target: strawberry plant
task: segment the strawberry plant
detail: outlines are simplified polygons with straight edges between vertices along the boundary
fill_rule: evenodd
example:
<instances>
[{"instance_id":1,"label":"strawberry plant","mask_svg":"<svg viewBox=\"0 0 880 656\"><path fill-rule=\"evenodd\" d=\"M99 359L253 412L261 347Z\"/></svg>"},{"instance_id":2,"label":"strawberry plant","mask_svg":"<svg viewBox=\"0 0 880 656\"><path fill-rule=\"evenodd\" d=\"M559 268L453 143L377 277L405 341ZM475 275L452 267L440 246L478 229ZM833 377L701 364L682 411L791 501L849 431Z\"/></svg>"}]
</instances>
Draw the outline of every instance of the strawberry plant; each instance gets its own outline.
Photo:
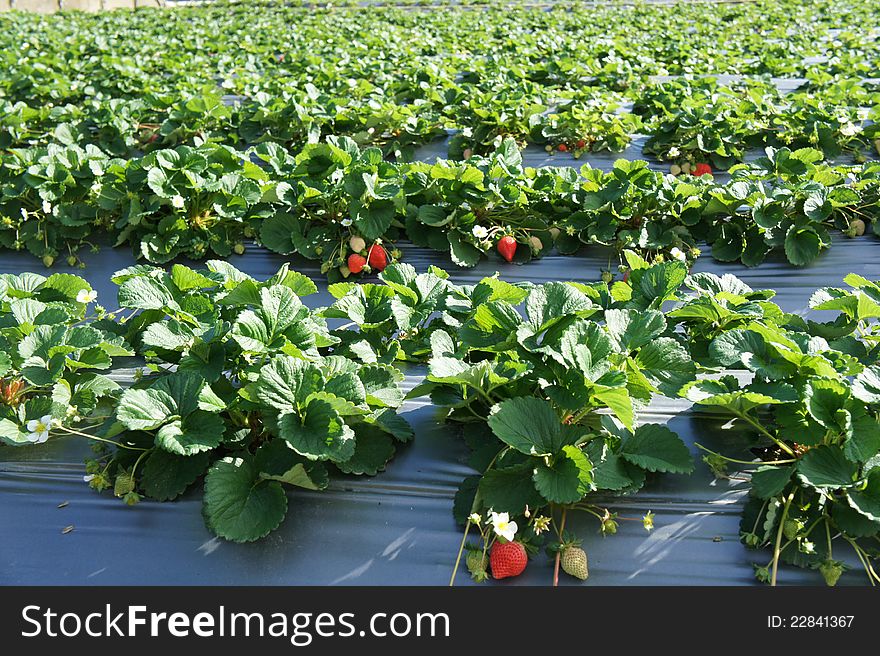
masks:
<instances>
[{"instance_id":1,"label":"strawberry plant","mask_svg":"<svg viewBox=\"0 0 880 656\"><path fill-rule=\"evenodd\" d=\"M629 144L633 134L637 133L641 127L640 119L633 113L620 111L619 99L603 97L591 89L588 93L567 98L549 113L532 116L530 137L533 142L546 145L551 152L554 147L564 146L577 159L585 152L599 152L605 150L615 152L623 151Z\"/></svg>"},{"instance_id":2,"label":"strawberry plant","mask_svg":"<svg viewBox=\"0 0 880 656\"><path fill-rule=\"evenodd\" d=\"M810 301L811 309L834 311L838 316L830 322L818 322L787 314L769 300L774 292L755 292L736 278L699 274L685 282L695 293L667 316L687 332L701 370L709 372L743 372L747 377L726 373L719 378L701 378L684 386L682 394L699 405L730 414L755 436L750 460L734 459L707 450L706 462L722 477L729 466L751 466L750 496L742 518L741 537L747 547L772 551L770 562L754 566L757 579L776 584L781 563L818 570L828 585L834 585L845 567L839 549L852 549L873 585L880 581L871 562L877 558L876 539L880 526L876 505L880 440L877 318L880 314L880 286L856 275L846 277L850 289L826 288L817 291Z\"/></svg>"},{"instance_id":3,"label":"strawberry plant","mask_svg":"<svg viewBox=\"0 0 880 656\"><path fill-rule=\"evenodd\" d=\"M94 203L94 197L108 163L107 157L94 146L79 147L51 144L46 147L10 151L8 155L0 155L0 246L14 250L25 250L42 259L46 267L50 266L58 256L75 257L77 252L87 241L92 232L109 227L107 218Z\"/></svg>"},{"instance_id":4,"label":"strawberry plant","mask_svg":"<svg viewBox=\"0 0 880 656\"><path fill-rule=\"evenodd\" d=\"M204 477L204 513L207 526L216 534L232 541L252 541L265 536L282 522L288 503L282 484L314 490L326 489L331 472L371 476L384 469L398 445L412 438L411 428L396 412L403 400L402 373L384 363L356 361L334 352L342 340L330 333L322 316L303 305L300 298L317 291L311 280L284 267L266 281L257 281L223 262L210 260L207 271L175 265L169 271L141 264L115 273L121 309L129 313L118 322L99 307L95 316L84 316L95 295L85 281L69 274L5 276L0 281L0 337L4 353L0 363L0 438L11 444L42 442L54 431L97 441L96 456L87 462L87 482L98 491L109 488L131 506L144 496L159 501L173 500ZM145 359L145 372L125 391L97 371L109 368L113 357L136 353Z\"/></svg>"},{"instance_id":5,"label":"strawberry plant","mask_svg":"<svg viewBox=\"0 0 880 656\"><path fill-rule=\"evenodd\" d=\"M644 147L644 152L662 161L670 161L673 165L672 173L689 173L697 163L708 163L717 168L728 168L743 159L746 149L765 143L771 131L771 119L777 113L778 93L772 84L757 82L738 88L730 88L719 85L713 78L686 79L661 83L656 87L648 90L634 107L634 111L645 116L650 136Z\"/></svg>"},{"instance_id":6,"label":"strawberry plant","mask_svg":"<svg viewBox=\"0 0 880 656\"><path fill-rule=\"evenodd\" d=\"M829 227L849 232L854 221L861 221L864 234L864 220L876 216L877 192L870 166L855 171L837 170L820 163L822 155L818 150L806 149L792 152L787 149L774 150L767 148L767 155L748 165L740 165L731 169L733 179L730 184L709 191L710 199L704 210L706 221L693 232L711 244L713 257L723 261L740 261L749 266L758 266L772 249L783 249L789 262L797 266L807 265L831 245ZM854 229L849 235L857 236Z\"/></svg>"},{"instance_id":7,"label":"strawberry plant","mask_svg":"<svg viewBox=\"0 0 880 656\"><path fill-rule=\"evenodd\" d=\"M643 486L649 472L689 473L693 467L690 454L677 435L662 425L636 425L636 410L656 393L673 395L692 378L695 370L684 347L668 334L665 319L657 307L674 296L686 273L686 265L676 262L650 266L632 257L634 268L629 283L617 283L611 291L603 283L592 286L562 283L518 287L489 278L470 289L472 309L457 330L435 329L429 337L432 349L426 381L410 392L410 397L429 395L433 403L446 409L446 420L462 424L466 441L473 450L471 466L480 473L464 479L455 502L455 518L466 526L462 549L470 530L479 531L482 553L495 553L498 544L517 542L534 551L551 528L556 532L557 563L573 539L565 530L566 513L579 509L596 517L604 534L614 533L619 518L593 500L597 492L633 493Z\"/></svg>"},{"instance_id":8,"label":"strawberry plant","mask_svg":"<svg viewBox=\"0 0 880 656\"><path fill-rule=\"evenodd\" d=\"M80 435L96 442L103 439L90 432L101 426L111 413L120 387L102 372L111 368L115 357L134 355L122 338L102 326L105 310L95 303L97 295L86 280L70 274L56 274L46 277L31 273L3 274L0 278L0 443L17 446L44 442L57 435Z\"/></svg>"},{"instance_id":9,"label":"strawberry plant","mask_svg":"<svg viewBox=\"0 0 880 656\"><path fill-rule=\"evenodd\" d=\"M246 236L254 234L252 224L259 218L269 214L269 207L262 204L263 194L271 187L267 173L240 153L226 146L206 144L196 148L186 146L152 152L140 159L111 162L100 182L97 207L116 218L117 244L131 243L137 255L151 262L163 263L182 254L198 260L215 253L226 258Z\"/></svg>"}]
</instances>

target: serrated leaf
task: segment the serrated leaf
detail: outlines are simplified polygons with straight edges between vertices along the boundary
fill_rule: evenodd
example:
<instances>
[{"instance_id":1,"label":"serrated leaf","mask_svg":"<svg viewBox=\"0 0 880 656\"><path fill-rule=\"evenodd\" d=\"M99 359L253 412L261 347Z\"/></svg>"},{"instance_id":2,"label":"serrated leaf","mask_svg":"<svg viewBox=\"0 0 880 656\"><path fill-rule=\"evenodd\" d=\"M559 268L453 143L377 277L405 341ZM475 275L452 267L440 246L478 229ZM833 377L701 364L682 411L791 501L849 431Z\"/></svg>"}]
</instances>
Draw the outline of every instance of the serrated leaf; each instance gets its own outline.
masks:
<instances>
[{"instance_id":1,"label":"serrated leaf","mask_svg":"<svg viewBox=\"0 0 880 656\"><path fill-rule=\"evenodd\" d=\"M189 456L181 456L157 449L148 456L144 463L140 478L141 488L147 496L158 501L167 501L177 498L207 470L209 462L209 454L204 452Z\"/></svg>"},{"instance_id":2,"label":"serrated leaf","mask_svg":"<svg viewBox=\"0 0 880 656\"><path fill-rule=\"evenodd\" d=\"M280 411L285 411L304 404L311 394L321 390L323 385L323 377L319 368L312 363L285 355L281 355L272 359L269 364L262 368L256 384L257 395L261 401L270 407Z\"/></svg>"},{"instance_id":3,"label":"serrated leaf","mask_svg":"<svg viewBox=\"0 0 880 656\"><path fill-rule=\"evenodd\" d=\"M851 489L847 491L847 495L850 506L864 516L873 522L880 522L880 468L876 468L869 473L867 479L864 489L858 490Z\"/></svg>"},{"instance_id":4,"label":"serrated leaf","mask_svg":"<svg viewBox=\"0 0 880 656\"><path fill-rule=\"evenodd\" d=\"M127 279L120 286L118 293L118 300L121 307L146 310L180 309L177 303L169 289L158 280L152 277L137 276Z\"/></svg>"},{"instance_id":5,"label":"serrated leaf","mask_svg":"<svg viewBox=\"0 0 880 656\"><path fill-rule=\"evenodd\" d=\"M632 435L624 441L619 454L627 461L651 472L690 473L693 469L693 459L687 447L677 435L665 426L657 424L646 424L638 427Z\"/></svg>"},{"instance_id":6,"label":"serrated leaf","mask_svg":"<svg viewBox=\"0 0 880 656\"><path fill-rule=\"evenodd\" d=\"M778 496L785 488L791 479L795 469L795 466L772 466L766 465L760 467L753 472L751 479L751 491L757 497L763 499L769 499Z\"/></svg>"},{"instance_id":7,"label":"serrated leaf","mask_svg":"<svg viewBox=\"0 0 880 656\"><path fill-rule=\"evenodd\" d=\"M494 406L488 420L489 426L495 435L502 441L523 454L537 456L561 454L563 446L574 443L577 438L577 430L567 426L564 431L560 420L547 401L531 397L517 397L503 402Z\"/></svg>"},{"instance_id":8,"label":"serrated leaf","mask_svg":"<svg viewBox=\"0 0 880 656\"><path fill-rule=\"evenodd\" d=\"M532 508L537 508L544 505L544 501L535 488L532 480L533 466L518 466L508 468L488 470L480 479L478 490L482 504L486 509L491 508L496 512L505 512L517 514L521 514L527 505Z\"/></svg>"},{"instance_id":9,"label":"serrated leaf","mask_svg":"<svg viewBox=\"0 0 880 656\"><path fill-rule=\"evenodd\" d=\"M274 480L287 484L313 490L323 490L329 485L329 475L324 463L309 460L295 452L285 440L273 439L260 446L254 457L254 464L262 479Z\"/></svg>"},{"instance_id":10,"label":"serrated leaf","mask_svg":"<svg viewBox=\"0 0 880 656\"><path fill-rule=\"evenodd\" d=\"M822 445L811 449L801 458L797 465L798 476L806 485L817 488L834 488L847 487L853 484L858 469L856 465L848 461L840 447Z\"/></svg>"},{"instance_id":11,"label":"serrated leaf","mask_svg":"<svg viewBox=\"0 0 880 656\"><path fill-rule=\"evenodd\" d=\"M215 448L220 445L223 439L225 428L222 418L218 414L197 410L182 419L176 419L160 427L156 435L156 445L167 451L183 456L189 456Z\"/></svg>"},{"instance_id":12,"label":"serrated leaf","mask_svg":"<svg viewBox=\"0 0 880 656\"><path fill-rule=\"evenodd\" d=\"M566 504L575 503L580 500L593 489L592 473L592 466L586 455L576 447L568 445L563 447L563 453L556 457L551 465L542 462L534 469L533 478L535 487L542 496L551 503Z\"/></svg>"},{"instance_id":13,"label":"serrated leaf","mask_svg":"<svg viewBox=\"0 0 880 656\"><path fill-rule=\"evenodd\" d=\"M260 539L279 526L283 520L287 510L287 498L281 485L277 481L261 480L250 455L241 454L218 460L210 469L205 479L204 514L208 527L219 536L235 542L248 542Z\"/></svg>"},{"instance_id":14,"label":"serrated leaf","mask_svg":"<svg viewBox=\"0 0 880 656\"><path fill-rule=\"evenodd\" d=\"M385 432L368 424L359 424L354 428L356 443L354 452L350 458L343 462L336 462L337 466L343 473L374 476L384 469L387 463L395 454L395 446L391 437Z\"/></svg>"},{"instance_id":15,"label":"serrated leaf","mask_svg":"<svg viewBox=\"0 0 880 656\"><path fill-rule=\"evenodd\" d=\"M319 460L331 460L335 462L344 462L351 458L354 453L356 444L354 433L335 409L326 401L314 397L299 413L289 412L282 414L278 421L279 436L287 441L300 455Z\"/></svg>"}]
</instances>

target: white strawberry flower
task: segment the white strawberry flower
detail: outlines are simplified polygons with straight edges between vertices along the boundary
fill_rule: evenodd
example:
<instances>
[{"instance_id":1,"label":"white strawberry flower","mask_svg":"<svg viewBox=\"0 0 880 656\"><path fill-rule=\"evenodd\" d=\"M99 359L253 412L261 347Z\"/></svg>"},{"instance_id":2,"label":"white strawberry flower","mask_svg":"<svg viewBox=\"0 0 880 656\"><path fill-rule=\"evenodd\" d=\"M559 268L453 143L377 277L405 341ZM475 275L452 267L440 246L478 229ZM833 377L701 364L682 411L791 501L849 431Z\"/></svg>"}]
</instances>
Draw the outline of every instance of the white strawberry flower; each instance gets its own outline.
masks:
<instances>
[{"instance_id":1,"label":"white strawberry flower","mask_svg":"<svg viewBox=\"0 0 880 656\"><path fill-rule=\"evenodd\" d=\"M172 197L171 200L172 206L176 208L181 209L185 206L185 199L181 195L177 194Z\"/></svg>"},{"instance_id":2,"label":"white strawberry flower","mask_svg":"<svg viewBox=\"0 0 880 656\"><path fill-rule=\"evenodd\" d=\"M681 151L676 147L674 146L669 149L668 153L668 157L673 158L674 158L678 157L681 153Z\"/></svg>"},{"instance_id":3,"label":"white strawberry flower","mask_svg":"<svg viewBox=\"0 0 880 656\"><path fill-rule=\"evenodd\" d=\"M844 136L853 136L860 131L860 127L850 122L847 122L842 125L840 129L840 133Z\"/></svg>"},{"instance_id":4,"label":"white strawberry flower","mask_svg":"<svg viewBox=\"0 0 880 656\"><path fill-rule=\"evenodd\" d=\"M51 214L52 212L52 204L48 201L43 199L42 204L42 209L45 214Z\"/></svg>"},{"instance_id":5,"label":"white strawberry flower","mask_svg":"<svg viewBox=\"0 0 880 656\"><path fill-rule=\"evenodd\" d=\"M484 240L488 237L489 233L488 229L483 226L476 225L472 229L472 233L475 238L479 240Z\"/></svg>"},{"instance_id":6,"label":"white strawberry flower","mask_svg":"<svg viewBox=\"0 0 880 656\"><path fill-rule=\"evenodd\" d=\"M95 474L89 474L83 476L83 481L87 483L91 481L95 478Z\"/></svg>"},{"instance_id":7,"label":"white strawberry flower","mask_svg":"<svg viewBox=\"0 0 880 656\"><path fill-rule=\"evenodd\" d=\"M674 258L680 261L685 262L687 258L686 254L677 247L673 247L670 251L670 255Z\"/></svg>"},{"instance_id":8,"label":"white strawberry flower","mask_svg":"<svg viewBox=\"0 0 880 656\"><path fill-rule=\"evenodd\" d=\"M501 513L491 512L491 520L495 534L509 541L513 541L515 537L518 527L515 521L510 521L508 513Z\"/></svg>"},{"instance_id":9,"label":"white strawberry flower","mask_svg":"<svg viewBox=\"0 0 880 656\"><path fill-rule=\"evenodd\" d=\"M346 218L341 220L341 225L345 227L349 227L351 226L353 222L351 218Z\"/></svg>"},{"instance_id":10,"label":"white strawberry flower","mask_svg":"<svg viewBox=\"0 0 880 656\"><path fill-rule=\"evenodd\" d=\"M78 303L88 304L94 302L97 298L98 292L94 290L81 289L77 294L76 299Z\"/></svg>"},{"instance_id":11,"label":"white strawberry flower","mask_svg":"<svg viewBox=\"0 0 880 656\"><path fill-rule=\"evenodd\" d=\"M43 443L47 441L49 436L49 430L52 423L52 415L46 415L38 419L32 420L28 422L26 427L29 432L27 440L32 443Z\"/></svg>"}]
</instances>

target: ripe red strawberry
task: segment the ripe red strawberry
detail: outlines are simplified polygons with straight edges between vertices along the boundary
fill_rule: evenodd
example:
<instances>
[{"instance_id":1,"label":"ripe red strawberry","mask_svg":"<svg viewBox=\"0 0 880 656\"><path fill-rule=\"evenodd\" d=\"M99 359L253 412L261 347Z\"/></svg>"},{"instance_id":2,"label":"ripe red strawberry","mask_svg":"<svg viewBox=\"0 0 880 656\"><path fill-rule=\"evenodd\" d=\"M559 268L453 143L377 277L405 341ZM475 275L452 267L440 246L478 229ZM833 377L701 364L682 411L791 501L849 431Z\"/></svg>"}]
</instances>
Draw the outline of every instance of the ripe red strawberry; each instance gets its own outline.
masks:
<instances>
[{"instance_id":1,"label":"ripe red strawberry","mask_svg":"<svg viewBox=\"0 0 880 656\"><path fill-rule=\"evenodd\" d=\"M370 248L368 254L368 259L370 267L377 272L382 272L388 263L388 257L384 248L378 244L373 244Z\"/></svg>"},{"instance_id":2,"label":"ripe red strawberry","mask_svg":"<svg viewBox=\"0 0 880 656\"><path fill-rule=\"evenodd\" d=\"M356 274L360 273L363 269L367 262L367 259L361 255L356 253L350 254L347 261L348 267L351 273Z\"/></svg>"},{"instance_id":3,"label":"ripe red strawberry","mask_svg":"<svg viewBox=\"0 0 880 656\"><path fill-rule=\"evenodd\" d=\"M507 262L511 262L517 249L517 241L511 236L507 235L502 237L497 244L497 249L499 253Z\"/></svg>"},{"instance_id":4,"label":"ripe red strawberry","mask_svg":"<svg viewBox=\"0 0 880 656\"><path fill-rule=\"evenodd\" d=\"M560 143L557 148L561 152L566 152L568 149L567 145L563 143Z\"/></svg>"},{"instance_id":5,"label":"ripe red strawberry","mask_svg":"<svg viewBox=\"0 0 880 656\"><path fill-rule=\"evenodd\" d=\"M586 147L586 141L582 139L581 139L577 141L576 145L577 149L582 150Z\"/></svg>"},{"instance_id":6,"label":"ripe red strawberry","mask_svg":"<svg viewBox=\"0 0 880 656\"><path fill-rule=\"evenodd\" d=\"M508 542L503 544L497 541L493 545L490 552L490 563L493 576L495 579L499 579L516 576L520 575L525 569L528 561L528 557L525 549L521 543L515 542Z\"/></svg>"},{"instance_id":7,"label":"ripe red strawberry","mask_svg":"<svg viewBox=\"0 0 880 656\"><path fill-rule=\"evenodd\" d=\"M708 174L708 175L712 175L712 170L709 164L705 163L697 163L692 172L694 176L700 176Z\"/></svg>"}]
</instances>

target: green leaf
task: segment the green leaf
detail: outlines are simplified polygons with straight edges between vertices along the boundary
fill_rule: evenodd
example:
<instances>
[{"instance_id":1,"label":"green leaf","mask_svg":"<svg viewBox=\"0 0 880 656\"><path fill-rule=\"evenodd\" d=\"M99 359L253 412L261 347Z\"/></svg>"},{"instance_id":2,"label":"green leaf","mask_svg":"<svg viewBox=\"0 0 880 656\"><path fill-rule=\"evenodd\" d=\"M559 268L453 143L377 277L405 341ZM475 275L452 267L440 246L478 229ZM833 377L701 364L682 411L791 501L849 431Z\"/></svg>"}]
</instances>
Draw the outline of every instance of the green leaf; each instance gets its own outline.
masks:
<instances>
[{"instance_id":1,"label":"green leaf","mask_svg":"<svg viewBox=\"0 0 880 656\"><path fill-rule=\"evenodd\" d=\"M156 434L156 445L170 452L183 456L189 456L215 448L220 445L223 439L225 428L222 418L217 414L200 410L196 410L182 419L176 419L162 426Z\"/></svg>"},{"instance_id":2,"label":"green leaf","mask_svg":"<svg viewBox=\"0 0 880 656\"><path fill-rule=\"evenodd\" d=\"M844 453L849 460L856 463L865 463L880 451L880 423L871 415L866 413L857 415L851 423L851 431L844 441Z\"/></svg>"},{"instance_id":3,"label":"green leaf","mask_svg":"<svg viewBox=\"0 0 880 656\"><path fill-rule=\"evenodd\" d=\"M837 502L832 505L832 517L839 530L852 537L867 537L875 535L880 531L880 521L874 521L846 503L841 502Z\"/></svg>"},{"instance_id":4,"label":"green leaf","mask_svg":"<svg viewBox=\"0 0 880 656\"><path fill-rule=\"evenodd\" d=\"M395 445L388 433L368 424L360 424L355 427L356 445L353 454L347 461L336 463L341 472L351 474L364 474L373 476L384 470L387 463L395 455Z\"/></svg>"},{"instance_id":5,"label":"green leaf","mask_svg":"<svg viewBox=\"0 0 880 656\"><path fill-rule=\"evenodd\" d=\"M258 540L277 528L284 519L287 509L287 499L281 484L276 481L261 480L251 455L243 453L236 456L231 456L218 461L210 468L205 481L204 514L208 527L219 536L235 542L248 542Z\"/></svg>"},{"instance_id":6,"label":"green leaf","mask_svg":"<svg viewBox=\"0 0 880 656\"><path fill-rule=\"evenodd\" d=\"M40 287L41 290L53 290L58 294L41 295L42 300L60 300L75 301L78 293L82 290L91 291L92 287L85 279L71 274L57 273L50 276Z\"/></svg>"},{"instance_id":7,"label":"green leaf","mask_svg":"<svg viewBox=\"0 0 880 656\"><path fill-rule=\"evenodd\" d=\"M610 309L605 312L606 324L610 335L626 352L633 351L642 347L661 335L666 327L666 322L662 312L651 310L640 312L628 310Z\"/></svg>"},{"instance_id":8,"label":"green leaf","mask_svg":"<svg viewBox=\"0 0 880 656\"><path fill-rule=\"evenodd\" d=\"M563 446L574 443L578 436L578 431L573 427L564 427L572 430L564 430L559 418L547 401L531 397L515 397L494 406L488 419L488 423L494 434L505 443L523 454L536 456L555 455L561 453Z\"/></svg>"},{"instance_id":9,"label":"green leaf","mask_svg":"<svg viewBox=\"0 0 880 656\"><path fill-rule=\"evenodd\" d=\"M315 365L309 362L284 355L280 355L272 359L269 364L262 368L256 385L257 395L260 400L270 407L283 412L303 405L311 394L321 390L323 385L323 377L319 368Z\"/></svg>"},{"instance_id":10,"label":"green leaf","mask_svg":"<svg viewBox=\"0 0 880 656\"><path fill-rule=\"evenodd\" d=\"M468 518L472 511L480 482L482 477L478 475L472 475L464 478L455 493L453 507L453 517L456 523L463 525L468 522Z\"/></svg>"},{"instance_id":11,"label":"green leaf","mask_svg":"<svg viewBox=\"0 0 880 656\"><path fill-rule=\"evenodd\" d=\"M181 291L187 291L195 289L208 289L217 286L217 282L189 268L179 264L175 264L172 268L171 273L171 279L175 286Z\"/></svg>"},{"instance_id":12,"label":"green leaf","mask_svg":"<svg viewBox=\"0 0 880 656\"><path fill-rule=\"evenodd\" d=\"M627 461L651 472L689 473L694 469L693 459L687 447L677 435L665 426L657 424L646 424L638 427L632 435L624 441L619 454Z\"/></svg>"},{"instance_id":13,"label":"green leaf","mask_svg":"<svg viewBox=\"0 0 880 656\"><path fill-rule=\"evenodd\" d=\"M854 380L852 384L852 395L865 403L880 404L880 365L874 365L862 371Z\"/></svg>"},{"instance_id":14,"label":"green leaf","mask_svg":"<svg viewBox=\"0 0 880 656\"><path fill-rule=\"evenodd\" d=\"M302 414L290 412L281 415L278 422L279 436L288 441L297 452L306 457L319 460L331 460L339 463L344 462L351 458L355 450L355 434L329 402L314 397L302 410Z\"/></svg>"},{"instance_id":15,"label":"green leaf","mask_svg":"<svg viewBox=\"0 0 880 656\"><path fill-rule=\"evenodd\" d=\"M552 282L539 286L531 291L526 301L526 314L536 333L545 330L567 315L582 313L595 310L591 300L582 292L570 285L558 282Z\"/></svg>"},{"instance_id":16,"label":"green leaf","mask_svg":"<svg viewBox=\"0 0 880 656\"><path fill-rule=\"evenodd\" d=\"M592 473L592 466L586 455L576 447L568 445L563 447L563 453L556 457L550 465L542 462L534 470L533 479L536 489L546 500L552 503L565 504L575 503L580 500L593 489Z\"/></svg>"},{"instance_id":17,"label":"green leaf","mask_svg":"<svg viewBox=\"0 0 880 656\"><path fill-rule=\"evenodd\" d=\"M688 351L675 340L669 337L660 337L646 344L640 349L635 361L638 366L651 383L664 395L671 398L676 398L683 386L695 379L696 367Z\"/></svg>"},{"instance_id":18,"label":"green leaf","mask_svg":"<svg viewBox=\"0 0 880 656\"><path fill-rule=\"evenodd\" d=\"M404 399L404 394L397 382L397 370L390 366L378 364L370 364L359 367L358 374L366 393L366 402L373 407L388 407L395 408L400 406Z\"/></svg>"},{"instance_id":19,"label":"green leaf","mask_svg":"<svg viewBox=\"0 0 880 656\"><path fill-rule=\"evenodd\" d=\"M839 412L845 409L849 393L846 385L836 380L811 378L805 388L805 398L810 415L820 424L826 428L837 429L841 427L839 420Z\"/></svg>"},{"instance_id":20,"label":"green leaf","mask_svg":"<svg viewBox=\"0 0 880 656\"><path fill-rule=\"evenodd\" d=\"M117 416L120 422L129 429L138 430L151 430L160 426L177 412L177 404L168 392L153 387L148 389L129 389L122 393L117 411Z\"/></svg>"},{"instance_id":21,"label":"green leaf","mask_svg":"<svg viewBox=\"0 0 880 656\"><path fill-rule=\"evenodd\" d=\"M121 307L136 309L151 310L180 309L169 289L157 279L150 277L139 276L127 279L120 286L118 293L118 301Z\"/></svg>"},{"instance_id":22,"label":"green leaf","mask_svg":"<svg viewBox=\"0 0 880 656\"><path fill-rule=\"evenodd\" d=\"M457 266L470 268L477 265L482 257L482 252L476 247L468 242L464 241L460 233L453 231L448 231L447 238L449 243L451 259Z\"/></svg>"},{"instance_id":23,"label":"green leaf","mask_svg":"<svg viewBox=\"0 0 880 656\"><path fill-rule=\"evenodd\" d=\"M296 251L294 236L299 234L302 228L299 219L287 212L278 212L262 221L260 228L260 241L271 251L282 254L288 254Z\"/></svg>"},{"instance_id":24,"label":"green leaf","mask_svg":"<svg viewBox=\"0 0 880 656\"><path fill-rule=\"evenodd\" d=\"M352 218L360 233L368 240L375 240L383 237L390 227L394 219L395 213L395 204L389 200L373 201L370 205L362 205L358 207Z\"/></svg>"},{"instance_id":25,"label":"green leaf","mask_svg":"<svg viewBox=\"0 0 880 656\"><path fill-rule=\"evenodd\" d=\"M804 266L810 263L817 258L821 250L824 245L819 235L813 230L809 228L799 228L793 225L788 231L786 235L784 247L786 255L789 261L796 266Z\"/></svg>"},{"instance_id":26,"label":"green leaf","mask_svg":"<svg viewBox=\"0 0 880 656\"><path fill-rule=\"evenodd\" d=\"M847 460L841 448L830 446L822 445L811 449L801 458L797 465L798 476L806 485L820 489L825 488L836 488L852 486L858 471L857 465Z\"/></svg>"},{"instance_id":27,"label":"green leaf","mask_svg":"<svg viewBox=\"0 0 880 656\"><path fill-rule=\"evenodd\" d=\"M13 446L19 446L31 443L27 440L27 433L23 432L15 422L5 418L0 420L0 442Z\"/></svg>"},{"instance_id":28,"label":"green leaf","mask_svg":"<svg viewBox=\"0 0 880 656\"><path fill-rule=\"evenodd\" d=\"M313 490L324 490L329 484L329 476L326 467L323 463L309 460L295 452L285 440L273 439L261 445L256 453L254 462L261 478L269 480L274 480L291 485Z\"/></svg>"},{"instance_id":29,"label":"green leaf","mask_svg":"<svg viewBox=\"0 0 880 656\"><path fill-rule=\"evenodd\" d=\"M875 468L868 475L865 487L861 490L848 490L847 495L850 506L867 518L874 522L880 522L880 468Z\"/></svg>"},{"instance_id":30,"label":"green leaf","mask_svg":"<svg viewBox=\"0 0 880 656\"><path fill-rule=\"evenodd\" d=\"M489 469L480 480L478 490L483 505L486 509L491 508L496 512L506 512L514 514L521 514L527 505L532 508L538 508L544 505L544 500L535 488L532 479L533 467L526 465L499 469Z\"/></svg>"},{"instance_id":31,"label":"green leaf","mask_svg":"<svg viewBox=\"0 0 880 656\"><path fill-rule=\"evenodd\" d=\"M141 488L147 496L158 501L167 501L177 498L207 470L209 462L209 455L205 452L185 457L162 450L156 449L145 459L141 475Z\"/></svg>"},{"instance_id":32,"label":"green leaf","mask_svg":"<svg viewBox=\"0 0 880 656\"><path fill-rule=\"evenodd\" d=\"M780 495L791 479L795 469L795 466L775 466L763 465L753 472L751 479L751 490L753 495L761 499L770 499Z\"/></svg>"}]
</instances>

